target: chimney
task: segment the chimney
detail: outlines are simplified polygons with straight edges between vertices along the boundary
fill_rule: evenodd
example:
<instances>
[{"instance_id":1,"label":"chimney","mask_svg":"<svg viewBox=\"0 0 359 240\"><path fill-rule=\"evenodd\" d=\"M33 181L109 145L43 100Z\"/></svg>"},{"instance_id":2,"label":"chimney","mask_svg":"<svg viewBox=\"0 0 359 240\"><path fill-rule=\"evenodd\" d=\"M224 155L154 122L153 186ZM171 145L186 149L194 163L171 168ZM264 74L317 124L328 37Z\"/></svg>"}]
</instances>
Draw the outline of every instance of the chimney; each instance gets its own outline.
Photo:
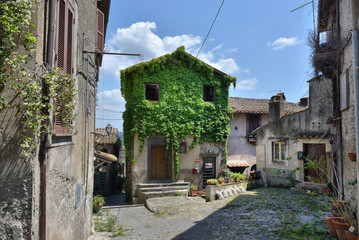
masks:
<instances>
[{"instance_id":1,"label":"chimney","mask_svg":"<svg viewBox=\"0 0 359 240\"><path fill-rule=\"evenodd\" d=\"M281 93L279 93L271 97L269 104L269 121L274 121L280 119L280 117L284 115L284 103L286 99L283 92Z\"/></svg>"},{"instance_id":2,"label":"chimney","mask_svg":"<svg viewBox=\"0 0 359 240\"><path fill-rule=\"evenodd\" d=\"M301 98L299 104L299 106L306 107L308 106L308 97L304 97L306 98Z\"/></svg>"}]
</instances>

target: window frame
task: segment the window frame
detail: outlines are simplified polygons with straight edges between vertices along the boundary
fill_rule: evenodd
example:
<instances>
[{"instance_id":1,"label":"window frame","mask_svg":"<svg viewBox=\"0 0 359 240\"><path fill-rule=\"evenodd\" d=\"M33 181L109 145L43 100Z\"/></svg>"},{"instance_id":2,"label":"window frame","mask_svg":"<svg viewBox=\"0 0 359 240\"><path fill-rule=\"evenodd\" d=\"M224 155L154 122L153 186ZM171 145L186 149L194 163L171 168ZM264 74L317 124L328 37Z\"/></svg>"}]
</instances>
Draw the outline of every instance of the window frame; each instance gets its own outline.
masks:
<instances>
[{"instance_id":1,"label":"window frame","mask_svg":"<svg viewBox=\"0 0 359 240\"><path fill-rule=\"evenodd\" d=\"M160 101L160 85L157 83L144 83L145 85L145 99L147 100L155 103ZM150 89L154 89L155 91L155 97L154 99L150 99L148 98L148 94L147 90Z\"/></svg>"},{"instance_id":2,"label":"window frame","mask_svg":"<svg viewBox=\"0 0 359 240\"><path fill-rule=\"evenodd\" d=\"M215 102L216 100L216 90L214 86L204 85L203 86L203 101L208 102ZM210 93L212 94L209 94Z\"/></svg>"},{"instance_id":3,"label":"window frame","mask_svg":"<svg viewBox=\"0 0 359 240\"><path fill-rule=\"evenodd\" d=\"M272 141L270 147L271 145L271 156L272 162L285 162L285 160L287 157L287 141L283 140L275 140L277 141ZM282 159L279 159L275 157L276 153L275 146L277 143L279 146L278 151L279 149L278 156L281 156Z\"/></svg>"}]
</instances>

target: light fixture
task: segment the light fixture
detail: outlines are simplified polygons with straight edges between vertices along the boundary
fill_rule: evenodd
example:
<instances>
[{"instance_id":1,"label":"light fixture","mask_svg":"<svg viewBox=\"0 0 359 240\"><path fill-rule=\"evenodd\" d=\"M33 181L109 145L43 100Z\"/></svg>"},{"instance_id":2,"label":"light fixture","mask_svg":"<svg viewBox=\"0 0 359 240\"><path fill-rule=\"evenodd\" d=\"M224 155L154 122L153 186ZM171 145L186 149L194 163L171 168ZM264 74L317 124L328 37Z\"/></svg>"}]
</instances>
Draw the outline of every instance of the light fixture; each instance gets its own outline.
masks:
<instances>
[{"instance_id":1,"label":"light fixture","mask_svg":"<svg viewBox=\"0 0 359 240\"><path fill-rule=\"evenodd\" d=\"M108 124L105 129L108 135L109 136L112 131L113 127L108 123Z\"/></svg>"}]
</instances>

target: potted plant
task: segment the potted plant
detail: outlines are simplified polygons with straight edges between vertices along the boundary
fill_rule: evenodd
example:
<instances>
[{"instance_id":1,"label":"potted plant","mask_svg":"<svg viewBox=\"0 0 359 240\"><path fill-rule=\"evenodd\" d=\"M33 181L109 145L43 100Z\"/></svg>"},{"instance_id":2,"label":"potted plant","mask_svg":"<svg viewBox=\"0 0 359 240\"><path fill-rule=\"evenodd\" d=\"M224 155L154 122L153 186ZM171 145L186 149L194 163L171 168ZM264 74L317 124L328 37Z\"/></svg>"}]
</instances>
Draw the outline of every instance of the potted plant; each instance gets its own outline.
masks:
<instances>
[{"instance_id":1,"label":"potted plant","mask_svg":"<svg viewBox=\"0 0 359 240\"><path fill-rule=\"evenodd\" d=\"M211 185L215 185L219 183L218 182L216 179L208 179L207 182L207 184Z\"/></svg>"},{"instance_id":2,"label":"potted plant","mask_svg":"<svg viewBox=\"0 0 359 240\"><path fill-rule=\"evenodd\" d=\"M191 187L191 196L197 196L198 194L198 187L196 187L192 182Z\"/></svg>"},{"instance_id":3,"label":"potted plant","mask_svg":"<svg viewBox=\"0 0 359 240\"><path fill-rule=\"evenodd\" d=\"M104 197L102 197L102 196L98 194L98 195L93 196L93 212L96 213L100 211L102 207L105 203Z\"/></svg>"},{"instance_id":4,"label":"potted plant","mask_svg":"<svg viewBox=\"0 0 359 240\"><path fill-rule=\"evenodd\" d=\"M224 177L223 179L222 177L218 179L218 183L221 184L225 183L224 182Z\"/></svg>"},{"instance_id":5,"label":"potted plant","mask_svg":"<svg viewBox=\"0 0 359 240\"><path fill-rule=\"evenodd\" d=\"M350 230L346 230L348 231L345 231L345 236L346 236L348 240L358 240L359 238L357 233L355 232L351 232Z\"/></svg>"},{"instance_id":6,"label":"potted plant","mask_svg":"<svg viewBox=\"0 0 359 240\"><path fill-rule=\"evenodd\" d=\"M236 183L237 182L241 182L245 177L243 174L239 173L232 173L230 177L234 179Z\"/></svg>"},{"instance_id":7,"label":"potted plant","mask_svg":"<svg viewBox=\"0 0 359 240\"><path fill-rule=\"evenodd\" d=\"M348 223L348 220L344 218L341 218L333 220L332 221L335 227L338 239L341 240L345 240L347 239L345 235L345 231L347 231L351 225L352 224Z\"/></svg>"}]
</instances>

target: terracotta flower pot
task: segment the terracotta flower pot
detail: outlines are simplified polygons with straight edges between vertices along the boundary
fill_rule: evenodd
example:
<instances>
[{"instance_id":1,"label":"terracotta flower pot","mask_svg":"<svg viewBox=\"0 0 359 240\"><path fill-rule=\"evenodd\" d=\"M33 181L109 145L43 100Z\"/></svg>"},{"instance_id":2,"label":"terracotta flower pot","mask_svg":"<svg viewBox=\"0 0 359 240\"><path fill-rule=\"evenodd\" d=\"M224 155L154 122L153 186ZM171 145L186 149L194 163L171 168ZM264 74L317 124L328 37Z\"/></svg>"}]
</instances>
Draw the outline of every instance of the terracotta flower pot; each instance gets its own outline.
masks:
<instances>
[{"instance_id":1,"label":"terracotta flower pot","mask_svg":"<svg viewBox=\"0 0 359 240\"><path fill-rule=\"evenodd\" d=\"M348 155L349 159L353 162L356 162L357 161L356 154L357 153L348 153Z\"/></svg>"},{"instance_id":2,"label":"terracotta flower pot","mask_svg":"<svg viewBox=\"0 0 359 240\"><path fill-rule=\"evenodd\" d=\"M338 239L341 240L347 240L346 236L345 235L345 231L349 229L350 225L349 223L345 222L346 223L339 222L335 220L333 220L333 223L335 227L337 234Z\"/></svg>"},{"instance_id":3,"label":"terracotta flower pot","mask_svg":"<svg viewBox=\"0 0 359 240\"><path fill-rule=\"evenodd\" d=\"M348 240L358 240L359 239L357 234L353 233L352 233L349 231L345 231L345 234Z\"/></svg>"},{"instance_id":4,"label":"terracotta flower pot","mask_svg":"<svg viewBox=\"0 0 359 240\"><path fill-rule=\"evenodd\" d=\"M328 227L330 234L333 238L337 238L337 233L334 225L333 222L334 219L340 219L340 217L330 216L331 217L327 217L326 216L325 221Z\"/></svg>"}]
</instances>

